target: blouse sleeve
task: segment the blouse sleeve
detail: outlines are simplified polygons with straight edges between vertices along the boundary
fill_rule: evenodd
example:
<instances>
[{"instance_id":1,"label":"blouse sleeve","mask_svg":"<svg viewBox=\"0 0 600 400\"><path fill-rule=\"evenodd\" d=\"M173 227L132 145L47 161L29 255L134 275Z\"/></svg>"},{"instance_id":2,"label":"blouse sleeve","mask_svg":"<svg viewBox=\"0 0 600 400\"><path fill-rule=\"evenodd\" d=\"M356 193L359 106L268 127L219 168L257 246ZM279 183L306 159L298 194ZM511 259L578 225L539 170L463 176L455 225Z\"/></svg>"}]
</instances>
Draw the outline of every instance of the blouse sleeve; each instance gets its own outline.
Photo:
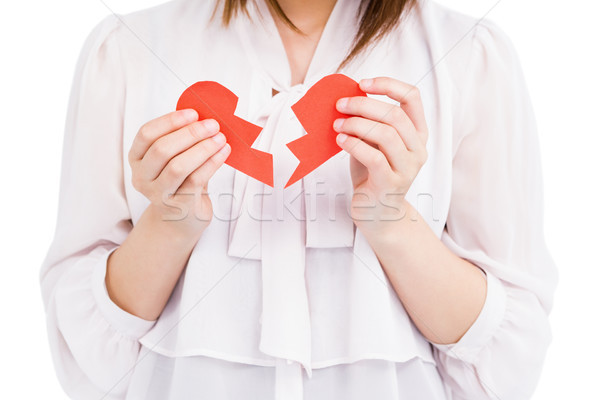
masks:
<instances>
[{"instance_id":1,"label":"blouse sleeve","mask_svg":"<svg viewBox=\"0 0 600 400\"><path fill-rule=\"evenodd\" d=\"M74 399L102 398L107 399L123 398L131 371L140 350L138 339L153 326L154 321L147 321L126 312L113 303L107 293L104 281L108 255L123 242L132 228L129 212L124 193L122 145L122 119L125 89L116 36L119 25L117 17L110 16L99 24L86 40L78 62L70 99L64 138L58 217L54 237L41 269L40 280L47 317L47 325L52 356L59 379L64 389Z\"/></svg>"},{"instance_id":2,"label":"blouse sleeve","mask_svg":"<svg viewBox=\"0 0 600 400\"><path fill-rule=\"evenodd\" d=\"M442 241L454 253L480 267L487 277L487 294L483 308L475 322L458 342L448 345L432 344L440 372L454 400L503 399L529 399L534 392L551 338L548 318L557 281L557 271L544 241L541 162L535 119L518 57L510 39L491 21L484 20L476 28L471 40L470 60L462 60L463 77L457 86L461 103L454 129L456 133L453 162L451 203Z\"/></svg>"}]
</instances>

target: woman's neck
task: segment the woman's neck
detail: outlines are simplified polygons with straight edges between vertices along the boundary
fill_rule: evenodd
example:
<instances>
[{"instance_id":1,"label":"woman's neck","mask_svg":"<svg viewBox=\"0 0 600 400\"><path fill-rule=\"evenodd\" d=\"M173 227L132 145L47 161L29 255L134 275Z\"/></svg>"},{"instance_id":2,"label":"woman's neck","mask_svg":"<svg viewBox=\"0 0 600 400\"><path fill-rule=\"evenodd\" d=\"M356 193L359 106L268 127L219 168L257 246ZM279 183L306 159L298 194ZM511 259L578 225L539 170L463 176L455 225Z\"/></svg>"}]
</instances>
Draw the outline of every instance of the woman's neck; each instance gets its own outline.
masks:
<instances>
[{"instance_id":1,"label":"woman's neck","mask_svg":"<svg viewBox=\"0 0 600 400\"><path fill-rule=\"evenodd\" d=\"M335 5L336 0L278 0L279 5L285 14L300 32L295 31L287 24L272 10L271 11L282 41L285 48L291 72L291 84L294 85L304 82L310 63L313 57L320 38L329 17Z\"/></svg>"},{"instance_id":2,"label":"woman's neck","mask_svg":"<svg viewBox=\"0 0 600 400\"><path fill-rule=\"evenodd\" d=\"M316 33L320 35L335 5L336 0L278 0L279 5L283 11L290 20L300 31L309 36L313 35Z\"/></svg>"}]
</instances>

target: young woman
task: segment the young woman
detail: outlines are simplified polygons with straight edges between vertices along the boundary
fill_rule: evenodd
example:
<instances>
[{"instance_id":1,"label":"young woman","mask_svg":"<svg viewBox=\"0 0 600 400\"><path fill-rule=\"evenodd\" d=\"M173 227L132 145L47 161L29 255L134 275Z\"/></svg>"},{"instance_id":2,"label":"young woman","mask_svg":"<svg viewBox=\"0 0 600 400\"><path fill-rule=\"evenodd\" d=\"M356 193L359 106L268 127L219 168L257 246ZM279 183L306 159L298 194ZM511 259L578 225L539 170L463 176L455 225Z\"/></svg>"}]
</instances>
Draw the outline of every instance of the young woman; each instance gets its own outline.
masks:
<instances>
[{"instance_id":1,"label":"young woman","mask_svg":"<svg viewBox=\"0 0 600 400\"><path fill-rule=\"evenodd\" d=\"M506 35L489 20L478 21L426 0L233 0L209 1L177 0L152 9L104 20L87 39L76 73L66 127L57 231L40 274L51 346L60 382L74 399L511 399L528 399L535 387L551 337L548 321L556 279L555 267L543 240L540 158L534 117L515 50ZM346 116L333 122L341 152L288 188L283 187L299 162L286 145L306 134L291 107L319 80L338 71L354 79L369 96L343 97L335 105ZM263 128L254 146L273 155L273 189L224 163L233 151L216 120L200 118L194 110L173 111L181 92L196 81L216 81L238 96L236 115Z\"/></svg>"}]
</instances>

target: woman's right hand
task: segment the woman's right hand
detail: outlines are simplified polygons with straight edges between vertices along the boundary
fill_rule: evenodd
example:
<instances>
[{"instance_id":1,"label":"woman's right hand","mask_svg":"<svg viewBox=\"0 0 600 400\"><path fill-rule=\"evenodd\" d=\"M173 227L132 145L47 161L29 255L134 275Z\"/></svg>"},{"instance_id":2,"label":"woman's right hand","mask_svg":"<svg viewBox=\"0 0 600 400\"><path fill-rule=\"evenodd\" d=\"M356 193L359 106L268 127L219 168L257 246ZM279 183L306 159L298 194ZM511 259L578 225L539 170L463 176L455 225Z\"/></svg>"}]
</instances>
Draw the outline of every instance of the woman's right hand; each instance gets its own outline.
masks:
<instances>
[{"instance_id":1,"label":"woman's right hand","mask_svg":"<svg viewBox=\"0 0 600 400\"><path fill-rule=\"evenodd\" d=\"M134 139L128 158L132 171L132 184L136 189L150 200L154 215L164 221L168 221L175 230L187 237L192 236L198 238L211 220L213 215L212 205L207 193L208 181L229 156L231 149L215 120L209 119L199 121L196 111L187 109L170 113L153 120L142 126Z\"/></svg>"}]
</instances>

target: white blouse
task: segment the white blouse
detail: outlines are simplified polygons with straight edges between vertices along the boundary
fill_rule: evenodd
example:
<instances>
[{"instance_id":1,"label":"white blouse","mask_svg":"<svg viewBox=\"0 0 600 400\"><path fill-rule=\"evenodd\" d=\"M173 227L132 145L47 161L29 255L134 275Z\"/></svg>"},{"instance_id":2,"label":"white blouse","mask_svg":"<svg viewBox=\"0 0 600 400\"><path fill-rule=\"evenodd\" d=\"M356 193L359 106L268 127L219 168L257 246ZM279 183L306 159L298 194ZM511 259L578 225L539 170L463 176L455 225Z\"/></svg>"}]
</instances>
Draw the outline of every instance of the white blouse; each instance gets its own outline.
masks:
<instances>
[{"instance_id":1,"label":"white blouse","mask_svg":"<svg viewBox=\"0 0 600 400\"><path fill-rule=\"evenodd\" d=\"M263 1L249 2L249 18L240 13L227 29L211 17L216 1L175 0L160 6L124 16L110 16L97 26L84 45L73 85L65 134L58 221L55 236L40 273L51 347L58 376L66 392L74 399L339 399L527 399L534 390L551 337L548 321L557 274L543 239L540 157L534 116L515 50L506 35L489 20L478 21L425 0L391 33L340 71L357 81L366 77L389 76L419 86L429 127L428 158L406 197L450 250L480 267L487 277L487 296L480 316L456 344L442 345L428 342L414 326L366 240L354 226L347 212L352 190L346 153L341 152L285 191L281 189L298 163L285 145L305 133L290 108L319 79L334 72L348 50L357 28L355 17L359 0L338 0L324 30L304 83L292 86L286 55L273 21ZM253 147L273 153L275 185L273 189L224 164L208 184L215 217L197 244L167 306L157 321L147 321L121 310L108 297L104 281L107 256L122 243L150 202L132 187L127 153L141 124L174 110L179 96L190 84L206 80L218 81L239 97L236 114L264 128Z\"/></svg>"}]
</instances>

